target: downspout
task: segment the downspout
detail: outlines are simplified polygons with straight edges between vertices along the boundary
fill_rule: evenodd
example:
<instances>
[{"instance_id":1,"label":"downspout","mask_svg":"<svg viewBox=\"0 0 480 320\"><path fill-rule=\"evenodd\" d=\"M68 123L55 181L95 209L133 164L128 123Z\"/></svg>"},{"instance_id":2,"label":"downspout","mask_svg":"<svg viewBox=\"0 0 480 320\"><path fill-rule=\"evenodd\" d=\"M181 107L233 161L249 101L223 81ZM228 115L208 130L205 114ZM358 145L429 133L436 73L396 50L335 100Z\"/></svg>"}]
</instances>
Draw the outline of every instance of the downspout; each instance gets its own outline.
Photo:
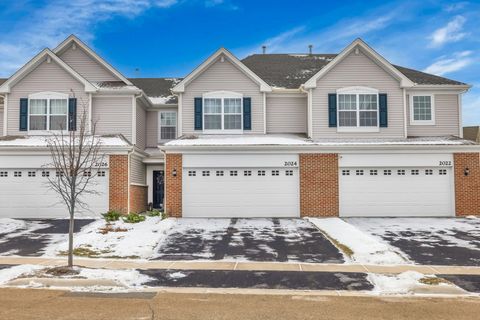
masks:
<instances>
[{"instance_id":1,"label":"downspout","mask_svg":"<svg viewBox=\"0 0 480 320\"><path fill-rule=\"evenodd\" d=\"M127 157L128 165L128 176L127 181L128 185L127 190L127 202L128 200L127 207L127 214L130 213L131 207L130 201L131 197L130 195L131 187L131 155L134 153L136 144L136 114L137 104L136 102L138 98L142 96L141 92L140 94L133 95L132 102L132 110L133 108L132 115L132 148L128 153L128 159Z\"/></svg>"},{"instance_id":2,"label":"downspout","mask_svg":"<svg viewBox=\"0 0 480 320\"><path fill-rule=\"evenodd\" d=\"M466 90L465 90L458 94L458 100L457 98L458 103L459 113L459 137L462 138L463 138L463 111L462 98L462 94L463 94L468 91Z\"/></svg>"},{"instance_id":3,"label":"downspout","mask_svg":"<svg viewBox=\"0 0 480 320\"><path fill-rule=\"evenodd\" d=\"M4 95L0 95L2 97L3 97L4 108L3 115L3 135L6 136L7 136L8 129L7 128L8 121L7 120L8 116L7 115L7 96L6 94Z\"/></svg>"},{"instance_id":4,"label":"downspout","mask_svg":"<svg viewBox=\"0 0 480 320\"><path fill-rule=\"evenodd\" d=\"M407 89L403 88L403 92L404 116L404 138L408 138L408 129L407 122L408 124L407 113L407 99L406 90Z\"/></svg>"},{"instance_id":5,"label":"downspout","mask_svg":"<svg viewBox=\"0 0 480 320\"><path fill-rule=\"evenodd\" d=\"M177 137L178 137L182 136L183 132L182 133L183 129L182 125L183 117L182 113L183 105L183 93L179 93L178 96L178 101L177 112L178 116L177 131Z\"/></svg>"},{"instance_id":6,"label":"downspout","mask_svg":"<svg viewBox=\"0 0 480 320\"><path fill-rule=\"evenodd\" d=\"M89 101L88 104L88 130L89 134L92 134L92 125L93 127L92 118L92 93L89 93L88 96Z\"/></svg>"},{"instance_id":7,"label":"downspout","mask_svg":"<svg viewBox=\"0 0 480 320\"><path fill-rule=\"evenodd\" d=\"M127 173L127 185L128 183L127 190L127 214L129 214L131 209L130 201L131 195L130 197L130 192L131 174L131 155L133 154L135 146L132 146L132 149L128 151L127 160L127 168L128 166Z\"/></svg>"},{"instance_id":8,"label":"downspout","mask_svg":"<svg viewBox=\"0 0 480 320\"><path fill-rule=\"evenodd\" d=\"M312 99L313 95L313 89L311 88L307 90L306 91L302 85L300 88L299 88L301 92L306 93L307 93L307 137L311 139L313 135L313 126L312 122L313 110L313 103Z\"/></svg>"},{"instance_id":9,"label":"downspout","mask_svg":"<svg viewBox=\"0 0 480 320\"><path fill-rule=\"evenodd\" d=\"M266 125L267 123L266 116L267 118L266 103L266 92L263 92L263 122L264 130L264 134L267 134L267 129Z\"/></svg>"}]
</instances>

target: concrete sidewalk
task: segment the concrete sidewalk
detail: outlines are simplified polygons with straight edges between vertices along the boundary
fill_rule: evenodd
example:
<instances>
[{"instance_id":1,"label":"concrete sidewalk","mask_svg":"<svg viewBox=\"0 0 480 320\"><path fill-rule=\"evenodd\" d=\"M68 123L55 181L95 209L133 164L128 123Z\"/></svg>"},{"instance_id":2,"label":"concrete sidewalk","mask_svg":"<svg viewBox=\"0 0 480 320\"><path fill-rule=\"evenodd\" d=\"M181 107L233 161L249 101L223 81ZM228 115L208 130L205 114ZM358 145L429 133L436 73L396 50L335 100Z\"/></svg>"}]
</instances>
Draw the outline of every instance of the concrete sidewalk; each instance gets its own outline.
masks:
<instances>
[{"instance_id":1,"label":"concrete sidewalk","mask_svg":"<svg viewBox=\"0 0 480 320\"><path fill-rule=\"evenodd\" d=\"M398 274L408 271L416 271L425 274L439 274L446 275L450 274L461 275L480 275L480 267L462 266L444 266L422 265L397 265L393 266L381 265L347 264L298 263L278 262L239 262L217 261L159 261L137 260L115 259L96 259L74 258L74 265L93 268L120 269L167 269L190 270L238 270L261 271L277 271L344 272L378 273L383 274ZM51 266L66 265L66 258L17 257L0 257L0 265L14 265L29 264Z\"/></svg>"}]
</instances>

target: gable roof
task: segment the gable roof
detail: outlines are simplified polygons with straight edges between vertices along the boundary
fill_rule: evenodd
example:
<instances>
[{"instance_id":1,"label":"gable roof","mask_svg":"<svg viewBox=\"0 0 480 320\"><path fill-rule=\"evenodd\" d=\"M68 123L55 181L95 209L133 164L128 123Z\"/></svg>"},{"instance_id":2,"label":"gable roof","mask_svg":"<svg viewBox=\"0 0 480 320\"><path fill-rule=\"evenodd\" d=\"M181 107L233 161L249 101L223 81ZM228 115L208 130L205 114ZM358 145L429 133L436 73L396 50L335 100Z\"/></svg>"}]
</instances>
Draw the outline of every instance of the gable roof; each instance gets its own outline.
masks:
<instances>
[{"instance_id":1,"label":"gable roof","mask_svg":"<svg viewBox=\"0 0 480 320\"><path fill-rule=\"evenodd\" d=\"M271 87L261 78L247 67L243 63L227 50L224 48L220 48L206 60L195 69L181 81L171 90L174 92L184 92L187 84L193 80L200 74L211 66L220 56L224 55L228 59L241 71L254 81L258 83L260 87L260 91L264 92L268 92L272 91Z\"/></svg>"},{"instance_id":2,"label":"gable roof","mask_svg":"<svg viewBox=\"0 0 480 320\"><path fill-rule=\"evenodd\" d=\"M70 36L57 46L53 51L55 54L59 55L63 52L68 49L71 44L74 43L82 48L86 53L112 73L123 82L128 85L133 85L130 81L118 71L105 60L92 50L87 45L74 35L70 35Z\"/></svg>"},{"instance_id":3,"label":"gable roof","mask_svg":"<svg viewBox=\"0 0 480 320\"><path fill-rule=\"evenodd\" d=\"M16 72L2 84L0 86L0 93L9 93L12 85L16 84L20 80L31 71L39 65L45 61L43 60L49 58L56 63L67 72L84 85L86 92L94 92L98 89L62 60L54 53L50 49L46 48L39 53Z\"/></svg>"},{"instance_id":4,"label":"gable roof","mask_svg":"<svg viewBox=\"0 0 480 320\"><path fill-rule=\"evenodd\" d=\"M173 95L172 90L183 78L129 78L130 81L137 87L143 90L152 103L157 104L177 104L178 100L177 96Z\"/></svg>"}]
</instances>

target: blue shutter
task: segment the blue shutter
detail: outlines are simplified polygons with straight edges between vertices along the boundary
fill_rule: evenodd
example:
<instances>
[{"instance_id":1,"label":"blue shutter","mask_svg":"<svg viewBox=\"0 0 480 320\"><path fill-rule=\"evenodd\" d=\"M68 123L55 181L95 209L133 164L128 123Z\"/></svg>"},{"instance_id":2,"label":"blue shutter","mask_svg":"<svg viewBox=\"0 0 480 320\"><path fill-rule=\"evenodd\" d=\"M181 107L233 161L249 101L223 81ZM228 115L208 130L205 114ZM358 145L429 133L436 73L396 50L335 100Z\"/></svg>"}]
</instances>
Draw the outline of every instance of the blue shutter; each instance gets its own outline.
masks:
<instances>
[{"instance_id":1,"label":"blue shutter","mask_svg":"<svg viewBox=\"0 0 480 320\"><path fill-rule=\"evenodd\" d=\"M250 97L246 97L244 98L243 99L243 129L246 130L251 130L251 99Z\"/></svg>"},{"instance_id":2,"label":"blue shutter","mask_svg":"<svg viewBox=\"0 0 480 320\"><path fill-rule=\"evenodd\" d=\"M26 98L20 98L20 115L19 119L20 123L19 124L19 130L22 131L27 131L28 129L28 99Z\"/></svg>"},{"instance_id":3,"label":"blue shutter","mask_svg":"<svg viewBox=\"0 0 480 320\"><path fill-rule=\"evenodd\" d=\"M329 127L337 127L337 96L334 92L333 94L328 94L328 111Z\"/></svg>"},{"instance_id":4,"label":"blue shutter","mask_svg":"<svg viewBox=\"0 0 480 320\"><path fill-rule=\"evenodd\" d=\"M76 131L77 108L77 99L75 98L69 98L68 105L68 130L71 131Z\"/></svg>"},{"instance_id":5,"label":"blue shutter","mask_svg":"<svg viewBox=\"0 0 480 320\"><path fill-rule=\"evenodd\" d=\"M194 98L194 129L197 130L202 130L203 128L202 121L203 123L203 103L202 98Z\"/></svg>"},{"instance_id":6,"label":"blue shutter","mask_svg":"<svg viewBox=\"0 0 480 320\"><path fill-rule=\"evenodd\" d=\"M388 127L388 120L387 101L387 94L379 94L379 123L380 127Z\"/></svg>"}]
</instances>

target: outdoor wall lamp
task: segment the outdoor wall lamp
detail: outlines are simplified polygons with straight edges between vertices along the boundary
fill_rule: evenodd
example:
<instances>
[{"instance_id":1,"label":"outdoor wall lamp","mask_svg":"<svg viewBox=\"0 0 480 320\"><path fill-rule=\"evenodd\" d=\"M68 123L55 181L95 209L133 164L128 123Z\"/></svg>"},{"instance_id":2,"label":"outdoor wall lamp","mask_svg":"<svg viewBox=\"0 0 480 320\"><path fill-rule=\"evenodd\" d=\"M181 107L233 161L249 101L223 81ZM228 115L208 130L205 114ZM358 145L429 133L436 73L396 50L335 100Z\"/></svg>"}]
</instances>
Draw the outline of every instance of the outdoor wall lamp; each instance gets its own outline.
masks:
<instances>
[{"instance_id":1,"label":"outdoor wall lamp","mask_svg":"<svg viewBox=\"0 0 480 320\"><path fill-rule=\"evenodd\" d=\"M173 177L176 177L177 175L177 170L175 169L173 169L172 174Z\"/></svg>"},{"instance_id":2,"label":"outdoor wall lamp","mask_svg":"<svg viewBox=\"0 0 480 320\"><path fill-rule=\"evenodd\" d=\"M467 176L468 176L470 172L468 167L464 169L464 175Z\"/></svg>"}]
</instances>

